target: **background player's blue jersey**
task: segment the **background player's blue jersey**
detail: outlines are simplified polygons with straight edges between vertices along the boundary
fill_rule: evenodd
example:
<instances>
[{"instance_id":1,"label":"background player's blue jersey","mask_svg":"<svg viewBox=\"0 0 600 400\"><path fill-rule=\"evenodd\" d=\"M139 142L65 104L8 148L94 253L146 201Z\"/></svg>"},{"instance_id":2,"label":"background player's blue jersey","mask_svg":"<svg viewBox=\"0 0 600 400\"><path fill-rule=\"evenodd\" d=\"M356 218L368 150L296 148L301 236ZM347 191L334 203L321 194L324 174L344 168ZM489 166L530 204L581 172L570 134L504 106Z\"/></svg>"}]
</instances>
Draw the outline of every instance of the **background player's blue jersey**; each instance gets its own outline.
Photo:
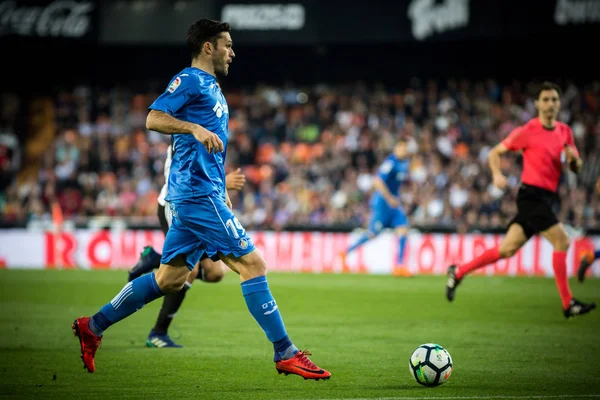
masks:
<instances>
[{"instance_id":1,"label":"background player's blue jersey","mask_svg":"<svg viewBox=\"0 0 600 400\"><path fill-rule=\"evenodd\" d=\"M188 67L183 70L172 79L166 91L156 99L149 109L164 112L178 119L197 124L218 135L224 146L223 153L209 154L205 147L191 134L174 134L174 152L169 175L167 201L193 198L213 193L225 196L225 176L224 163L227 148L229 112L225 98L217 84L215 77L206 72L194 67Z\"/></svg>"},{"instance_id":2,"label":"background player's blue jersey","mask_svg":"<svg viewBox=\"0 0 600 400\"><path fill-rule=\"evenodd\" d=\"M398 197L401 185L408 180L410 164L410 160L406 159L399 160L392 154L390 154L379 167L377 172L377 176L382 179L382 180L392 195ZM371 207L389 207L382 194L377 190L373 195L371 201Z\"/></svg>"}]
</instances>

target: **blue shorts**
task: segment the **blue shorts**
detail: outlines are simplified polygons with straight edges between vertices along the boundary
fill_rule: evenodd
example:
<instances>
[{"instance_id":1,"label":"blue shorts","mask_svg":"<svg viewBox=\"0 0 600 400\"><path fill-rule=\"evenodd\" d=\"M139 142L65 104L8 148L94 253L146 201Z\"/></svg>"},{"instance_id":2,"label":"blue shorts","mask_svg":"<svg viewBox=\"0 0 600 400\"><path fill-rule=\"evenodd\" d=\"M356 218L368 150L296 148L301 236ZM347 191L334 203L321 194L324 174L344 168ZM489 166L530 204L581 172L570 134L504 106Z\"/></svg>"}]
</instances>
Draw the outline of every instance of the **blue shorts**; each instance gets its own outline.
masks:
<instances>
[{"instance_id":1,"label":"blue shorts","mask_svg":"<svg viewBox=\"0 0 600 400\"><path fill-rule=\"evenodd\" d=\"M162 255L161 263L167 264L178 255L185 255L187 267L192 270L205 252L209 258L219 253L226 255L232 254L237 258L253 251L255 247L245 230L233 213L227 206L224 198L216 194L212 194L188 200L176 200L169 203L172 214L172 223L166 235Z\"/></svg>"},{"instance_id":2,"label":"blue shorts","mask_svg":"<svg viewBox=\"0 0 600 400\"><path fill-rule=\"evenodd\" d=\"M406 227L408 224L408 220L405 212L400 208L391 208L387 206L372 207L371 213L372 213L369 225L369 231L375 234L379 234L383 229L388 228L394 229L400 227Z\"/></svg>"}]
</instances>

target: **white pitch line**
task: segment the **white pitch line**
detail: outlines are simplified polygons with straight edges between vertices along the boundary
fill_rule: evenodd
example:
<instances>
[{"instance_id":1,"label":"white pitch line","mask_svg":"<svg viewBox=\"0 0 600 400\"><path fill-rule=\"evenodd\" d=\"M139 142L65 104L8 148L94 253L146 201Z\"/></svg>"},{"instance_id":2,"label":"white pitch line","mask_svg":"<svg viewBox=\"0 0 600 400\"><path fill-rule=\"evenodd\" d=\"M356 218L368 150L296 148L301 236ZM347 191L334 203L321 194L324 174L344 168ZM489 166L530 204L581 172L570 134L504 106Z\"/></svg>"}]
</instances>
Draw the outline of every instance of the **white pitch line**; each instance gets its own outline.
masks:
<instances>
[{"instance_id":1,"label":"white pitch line","mask_svg":"<svg viewBox=\"0 0 600 400\"><path fill-rule=\"evenodd\" d=\"M564 399L587 398L600 398L600 394L595 394L573 395L565 394L563 395L540 395L518 396L436 396L414 397L415 396L407 397L389 397L367 398L352 398L340 399L342 398L332 399L324 398L311 400L489 400L498 399L517 400L524 399L522 400L531 399Z\"/></svg>"}]
</instances>

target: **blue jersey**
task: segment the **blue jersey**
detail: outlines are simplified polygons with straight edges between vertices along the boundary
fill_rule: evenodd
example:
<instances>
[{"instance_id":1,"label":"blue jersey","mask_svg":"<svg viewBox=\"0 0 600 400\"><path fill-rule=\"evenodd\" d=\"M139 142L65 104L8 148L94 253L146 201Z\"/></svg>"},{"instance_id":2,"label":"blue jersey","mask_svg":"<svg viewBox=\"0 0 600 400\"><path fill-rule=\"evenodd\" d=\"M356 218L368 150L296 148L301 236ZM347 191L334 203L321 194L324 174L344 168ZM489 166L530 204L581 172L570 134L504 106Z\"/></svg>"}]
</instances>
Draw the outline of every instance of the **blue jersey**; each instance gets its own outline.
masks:
<instances>
[{"instance_id":1,"label":"blue jersey","mask_svg":"<svg viewBox=\"0 0 600 400\"><path fill-rule=\"evenodd\" d=\"M225 175L224 164L227 146L229 113L227 104L224 96L217 84L215 77L206 72L194 67L188 67L183 70L172 79L164 93L156 99L149 109L164 112L180 120L198 124L213 133L217 134L223 143L224 149L223 153L209 154L205 147L192 134L174 134L173 154L168 181L168 193L165 199L169 201L193 198L215 193L221 196L225 196Z\"/></svg>"},{"instance_id":2,"label":"blue jersey","mask_svg":"<svg viewBox=\"0 0 600 400\"><path fill-rule=\"evenodd\" d=\"M384 183L393 196L398 196L402 184L408 180L410 163L409 159L404 159L400 160L395 157L394 154L390 154L378 168L377 175ZM382 194L377 190L373 195L371 202L372 207L388 206Z\"/></svg>"}]
</instances>

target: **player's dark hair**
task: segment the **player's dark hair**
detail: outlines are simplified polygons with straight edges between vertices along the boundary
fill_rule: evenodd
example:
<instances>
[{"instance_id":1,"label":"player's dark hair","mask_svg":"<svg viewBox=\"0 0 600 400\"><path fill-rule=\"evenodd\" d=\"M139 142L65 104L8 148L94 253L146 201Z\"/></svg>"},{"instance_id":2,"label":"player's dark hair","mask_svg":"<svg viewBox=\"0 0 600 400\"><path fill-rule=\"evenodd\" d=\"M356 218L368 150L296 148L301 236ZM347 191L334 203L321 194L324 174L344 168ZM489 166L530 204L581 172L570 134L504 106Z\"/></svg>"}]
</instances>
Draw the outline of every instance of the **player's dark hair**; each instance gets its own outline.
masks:
<instances>
[{"instance_id":1,"label":"player's dark hair","mask_svg":"<svg viewBox=\"0 0 600 400\"><path fill-rule=\"evenodd\" d=\"M215 20L205 19L200 19L193 23L189 28L187 34L187 43L192 59L196 58L200 53L204 43L208 41L215 45L221 33L226 32L230 32L231 28L229 23Z\"/></svg>"},{"instance_id":2,"label":"player's dark hair","mask_svg":"<svg viewBox=\"0 0 600 400\"><path fill-rule=\"evenodd\" d=\"M540 84L536 93L536 100L538 100L542 92L543 91L552 90L556 90L560 97L561 91L560 86L552 82L548 81L545 81Z\"/></svg>"}]
</instances>

